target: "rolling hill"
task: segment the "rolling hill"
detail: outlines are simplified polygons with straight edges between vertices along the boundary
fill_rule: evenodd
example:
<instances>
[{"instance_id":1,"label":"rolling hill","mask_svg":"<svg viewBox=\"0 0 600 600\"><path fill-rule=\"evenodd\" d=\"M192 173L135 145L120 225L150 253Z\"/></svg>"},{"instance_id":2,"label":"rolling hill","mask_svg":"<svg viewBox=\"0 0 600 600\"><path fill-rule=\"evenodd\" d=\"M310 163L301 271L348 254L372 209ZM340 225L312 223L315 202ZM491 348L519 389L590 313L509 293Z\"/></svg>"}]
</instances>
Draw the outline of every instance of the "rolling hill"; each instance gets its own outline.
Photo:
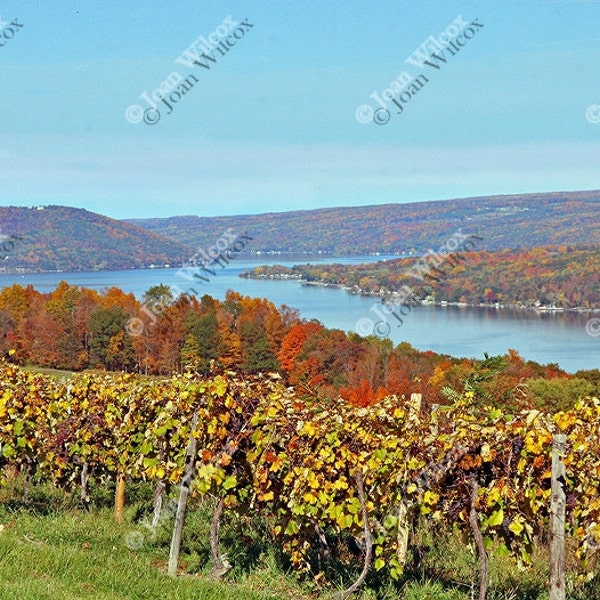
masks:
<instances>
[{"instance_id":1,"label":"rolling hill","mask_svg":"<svg viewBox=\"0 0 600 600\"><path fill-rule=\"evenodd\" d=\"M576 246L600 245L600 190L590 191L498 196L401 204L391 204L216 217L178 216L163 218L116 220L81 209L58 206L33 207L0 207L0 240L2 271L87 271L137 268L166 265L179 266L200 248L209 248L229 229L253 237L241 254L258 254L277 253L299 255L322 254L340 256L386 253L404 255L438 247L460 228L466 233L477 232L483 239L482 248L489 251L563 245Z\"/></svg>"},{"instance_id":2,"label":"rolling hill","mask_svg":"<svg viewBox=\"0 0 600 600\"><path fill-rule=\"evenodd\" d=\"M255 239L247 246L250 253L328 254L340 256L378 253L404 253L414 250L418 252L441 244L459 228L469 232L477 231L485 240L484 245L487 250L527 248L565 244L575 245L600 243L600 190L588 191L495 196L401 204L390 204L220 217L179 216L170 218L136 219L129 222L196 248L210 246L230 227L239 232L246 232Z\"/></svg>"},{"instance_id":3,"label":"rolling hill","mask_svg":"<svg viewBox=\"0 0 600 600\"><path fill-rule=\"evenodd\" d=\"M151 265L180 264L192 252L180 243L127 222L116 220L81 209L58 206L29 208L19 207L0 207L0 248L3 248L0 263L1 271L83 271L124 269L146 267Z\"/></svg>"}]
</instances>

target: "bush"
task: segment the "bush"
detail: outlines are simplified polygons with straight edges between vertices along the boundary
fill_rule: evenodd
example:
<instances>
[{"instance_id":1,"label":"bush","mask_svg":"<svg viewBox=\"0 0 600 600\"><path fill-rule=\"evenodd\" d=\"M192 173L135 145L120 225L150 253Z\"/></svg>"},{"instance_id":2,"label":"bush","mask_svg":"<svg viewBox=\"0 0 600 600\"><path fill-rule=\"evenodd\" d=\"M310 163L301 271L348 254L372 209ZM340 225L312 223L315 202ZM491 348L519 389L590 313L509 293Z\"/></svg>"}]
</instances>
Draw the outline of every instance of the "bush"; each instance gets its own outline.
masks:
<instances>
[{"instance_id":1,"label":"bush","mask_svg":"<svg viewBox=\"0 0 600 600\"><path fill-rule=\"evenodd\" d=\"M564 379L566 378L544 379L529 379L527 382L527 389L536 409L552 412L564 411L572 409L578 400L582 398L592 396L595 391L595 387L593 383L584 379L578 378Z\"/></svg>"}]
</instances>

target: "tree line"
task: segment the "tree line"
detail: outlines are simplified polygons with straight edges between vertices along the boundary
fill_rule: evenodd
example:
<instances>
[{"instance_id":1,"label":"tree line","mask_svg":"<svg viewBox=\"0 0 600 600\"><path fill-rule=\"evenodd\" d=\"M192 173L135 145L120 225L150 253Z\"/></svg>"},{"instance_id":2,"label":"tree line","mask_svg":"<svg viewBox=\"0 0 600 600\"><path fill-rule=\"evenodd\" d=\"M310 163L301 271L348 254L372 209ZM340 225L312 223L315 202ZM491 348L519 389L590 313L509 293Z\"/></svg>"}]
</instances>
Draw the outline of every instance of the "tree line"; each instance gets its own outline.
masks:
<instances>
[{"instance_id":1,"label":"tree line","mask_svg":"<svg viewBox=\"0 0 600 600\"><path fill-rule=\"evenodd\" d=\"M567 309L600 309L600 248L563 245L516 250L458 252L451 261L442 262L439 268L419 277L412 276L417 259L413 258L399 259L354 265L343 264L279 266L260 266L242 275L253 278L294 278L309 282L344 286L351 292L369 294L387 294L400 291L404 285L410 285L420 300L442 301L475 305L497 303L521 308L552 307Z\"/></svg>"},{"instance_id":2,"label":"tree line","mask_svg":"<svg viewBox=\"0 0 600 600\"><path fill-rule=\"evenodd\" d=\"M201 374L212 374L235 370L245 374L276 373L288 383L324 398L342 397L352 405L370 406L390 394L420 393L427 404L445 404L456 393L473 390L485 401L497 405L555 409L571 407L580 397L599 393L600 371L596 369L570 375L554 364L543 365L525 360L514 349L501 356L478 359L458 358L415 349L405 341L395 346L390 341L327 328L318 322L301 319L296 311L286 306L278 308L269 300L246 297L229 290L222 302L207 295L199 298L182 294L174 299L170 287L160 284L149 289L141 301L115 287L101 292L61 282L53 292L42 293L29 286L14 285L0 290L0 351L14 363L77 371L93 369L167 376L187 370ZM143 325L133 331L129 325L133 318Z\"/></svg>"}]
</instances>

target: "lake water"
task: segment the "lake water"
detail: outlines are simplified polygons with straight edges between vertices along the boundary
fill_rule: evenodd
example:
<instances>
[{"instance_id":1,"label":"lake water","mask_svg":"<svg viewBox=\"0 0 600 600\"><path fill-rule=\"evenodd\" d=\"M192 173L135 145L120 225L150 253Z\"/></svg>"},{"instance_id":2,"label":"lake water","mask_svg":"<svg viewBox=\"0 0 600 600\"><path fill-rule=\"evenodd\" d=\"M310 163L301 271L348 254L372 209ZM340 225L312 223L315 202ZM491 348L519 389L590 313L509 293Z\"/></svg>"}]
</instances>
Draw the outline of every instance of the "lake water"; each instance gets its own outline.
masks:
<instances>
[{"instance_id":1,"label":"lake water","mask_svg":"<svg viewBox=\"0 0 600 600\"><path fill-rule=\"evenodd\" d=\"M388 318L389 336L395 344L405 340L420 350L429 350L450 355L482 358L485 351L490 355L503 354L510 348L517 349L522 357L544 364L553 363L570 372L580 369L600 368L600 337L589 336L584 328L591 315L570 313L548 313L488 308L418 306L405 318L401 328L393 316ZM327 327L367 334L380 319L372 308L380 305L375 298L351 295L340 289L301 285L296 281L242 279L240 273L259 264L338 263L352 264L396 257L367 257L307 259L262 258L253 260L236 259L225 269L215 268L216 276L208 282L190 282L177 275L177 269L154 269L81 273L55 273L12 275L0 275L0 288L16 283L30 285L42 292L52 291L62 279L70 284L101 290L114 285L141 298L149 287L162 283L185 290L192 287L200 293L223 299L227 290L232 289L244 295L267 298L279 307L283 304L297 309L304 318L317 319Z\"/></svg>"}]
</instances>

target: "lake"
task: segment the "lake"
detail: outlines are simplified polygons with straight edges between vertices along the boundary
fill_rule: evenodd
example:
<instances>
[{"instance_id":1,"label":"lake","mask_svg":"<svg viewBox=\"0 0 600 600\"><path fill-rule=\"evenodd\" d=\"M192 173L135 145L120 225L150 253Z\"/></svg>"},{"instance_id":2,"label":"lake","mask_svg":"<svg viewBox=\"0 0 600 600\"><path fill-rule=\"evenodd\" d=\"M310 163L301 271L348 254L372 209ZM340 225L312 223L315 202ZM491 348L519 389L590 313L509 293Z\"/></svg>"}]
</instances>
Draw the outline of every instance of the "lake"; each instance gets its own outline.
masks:
<instances>
[{"instance_id":1,"label":"lake","mask_svg":"<svg viewBox=\"0 0 600 600\"><path fill-rule=\"evenodd\" d=\"M379 323L395 344L406 341L421 350L429 350L450 355L482 358L485 351L490 355L503 354L510 348L516 349L522 357L544 364L553 363L570 372L582 369L600 368L600 337L589 336L584 328L591 315L572 313L548 313L490 308L417 306L405 317L401 328L393 316L388 319L389 328ZM265 257L249 260L235 259L225 269L215 268L216 275L207 282L190 282L177 275L177 269L150 269L121 271L0 275L0 288L18 283L24 286L29 285L42 292L50 292L62 279L70 284L99 290L116 286L141 298L149 287L162 283L186 290L190 287L222 300L227 290L232 289L244 295L267 298L279 307L283 304L298 309L303 318L317 319L327 327L368 334L380 319L372 308L379 305L376 298L351 295L341 289L301 285L298 281L245 279L238 277L241 272L260 264L337 263L352 264L397 257L374 257L328 258L299 258Z\"/></svg>"}]
</instances>

